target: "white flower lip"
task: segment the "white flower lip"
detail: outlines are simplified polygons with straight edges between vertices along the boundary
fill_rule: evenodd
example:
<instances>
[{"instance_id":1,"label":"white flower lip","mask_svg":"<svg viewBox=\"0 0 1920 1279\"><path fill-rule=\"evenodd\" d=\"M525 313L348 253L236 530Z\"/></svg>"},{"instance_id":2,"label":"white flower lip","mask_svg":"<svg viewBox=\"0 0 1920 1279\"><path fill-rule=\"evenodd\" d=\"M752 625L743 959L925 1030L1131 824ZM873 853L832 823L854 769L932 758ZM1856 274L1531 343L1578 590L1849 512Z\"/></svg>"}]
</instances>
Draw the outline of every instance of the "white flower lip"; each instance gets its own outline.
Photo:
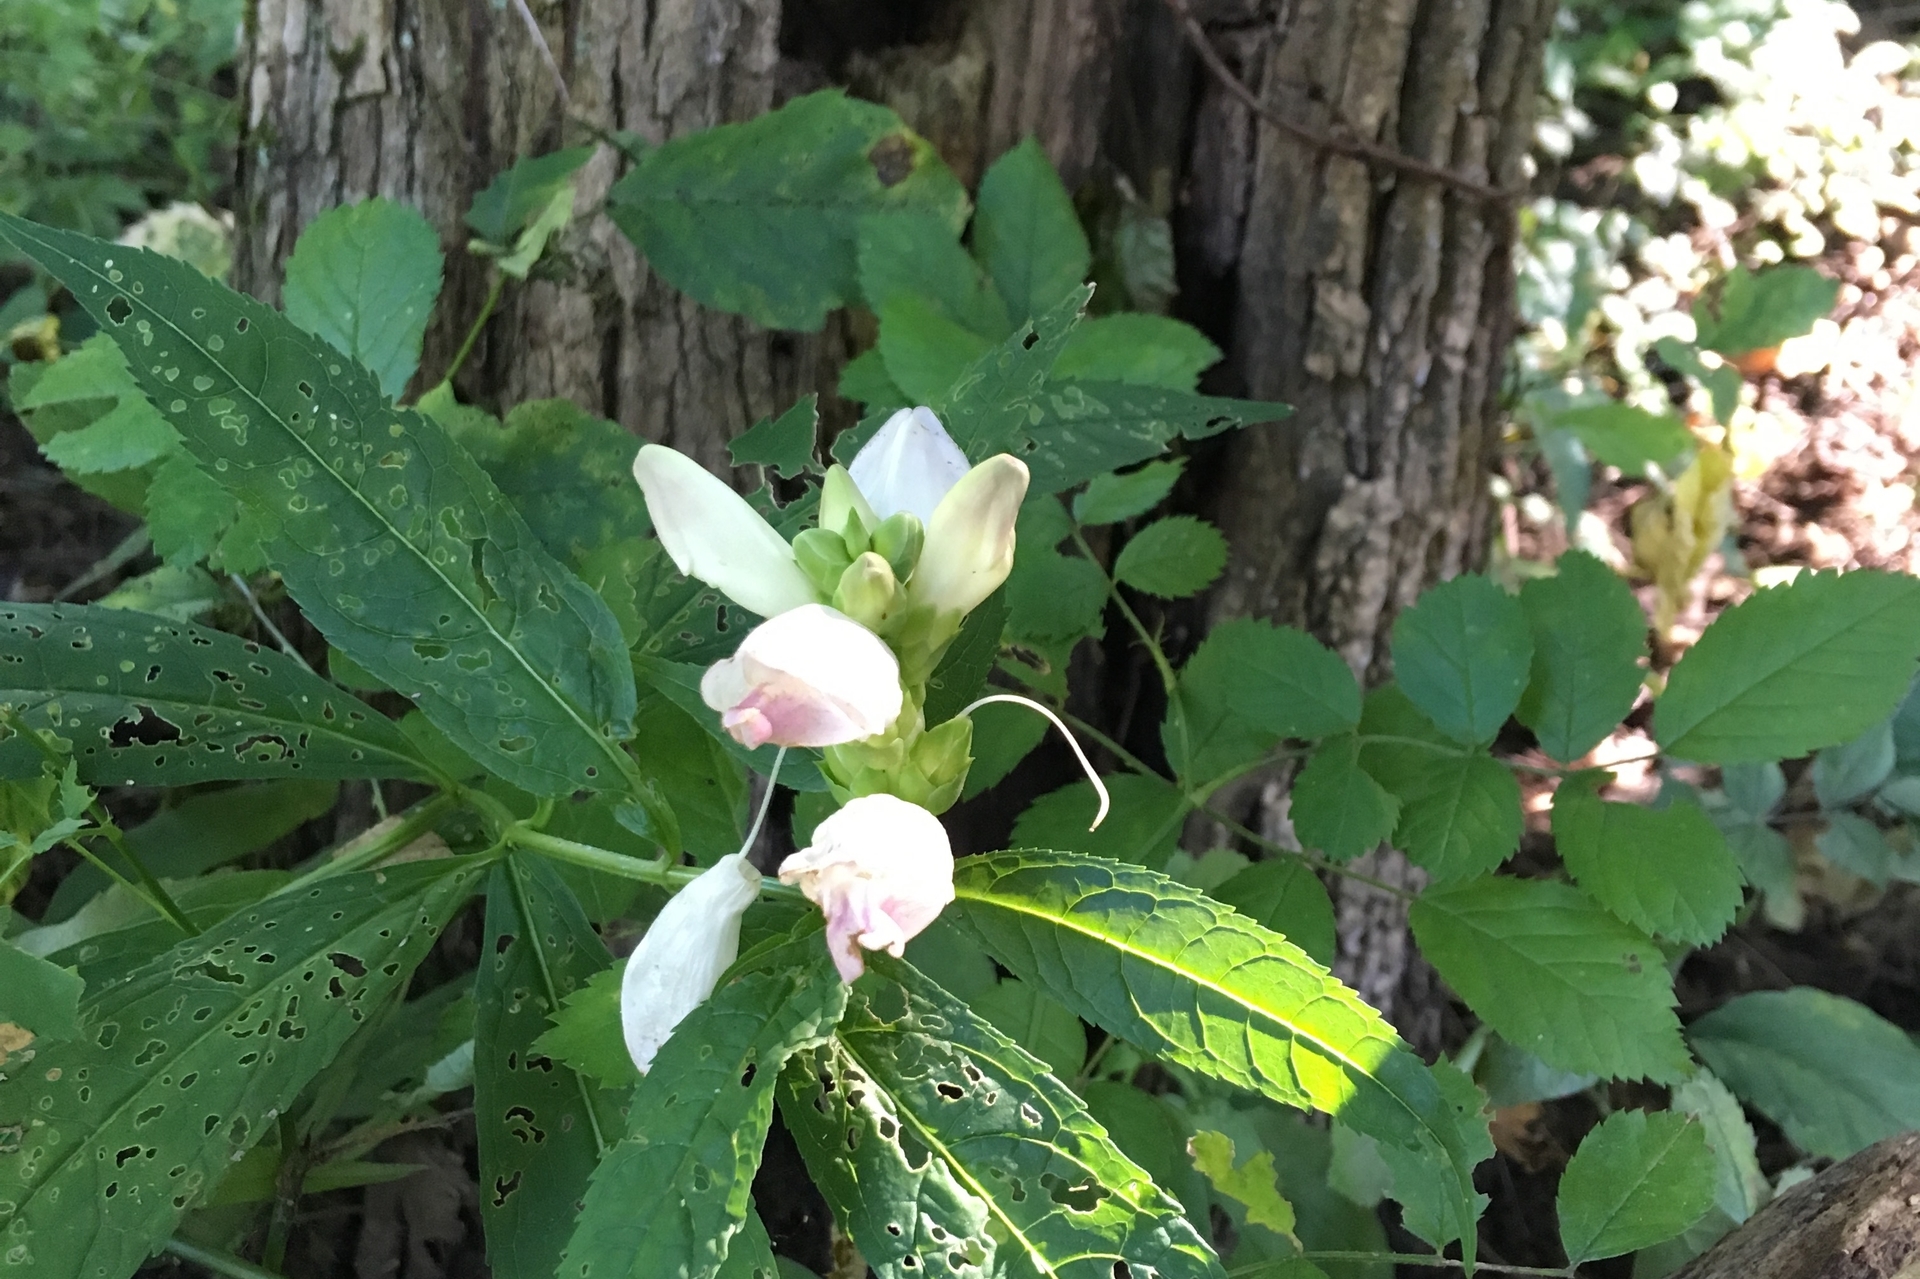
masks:
<instances>
[{"instance_id":1,"label":"white flower lip","mask_svg":"<svg viewBox=\"0 0 1920 1279\"><path fill-rule=\"evenodd\" d=\"M924 406L896 411L858 453L847 468L851 478L881 520L903 511L912 513L924 523L929 522L937 505L969 470L967 459L932 411Z\"/></svg>"},{"instance_id":2,"label":"white flower lip","mask_svg":"<svg viewBox=\"0 0 1920 1279\"><path fill-rule=\"evenodd\" d=\"M743 497L692 459L670 448L649 444L641 448L632 465L660 541L679 571L715 587L743 607L766 618L815 601L815 592L796 564L791 547Z\"/></svg>"},{"instance_id":3,"label":"white flower lip","mask_svg":"<svg viewBox=\"0 0 1920 1279\"><path fill-rule=\"evenodd\" d=\"M901 713L904 703L897 659L884 642L871 631L827 605L810 603L787 611L753 628L733 655L711 666L700 683L704 702L722 714L722 726L740 743L754 749L769 742L784 746L821 747L862 740L884 731Z\"/></svg>"},{"instance_id":4,"label":"white flower lip","mask_svg":"<svg viewBox=\"0 0 1920 1279\"><path fill-rule=\"evenodd\" d=\"M682 1020L710 996L722 974L738 955L741 916L759 893L760 879L743 852L724 857L669 900L627 961L621 988L621 1020L626 1047L640 1072L646 1074L659 1050Z\"/></svg>"},{"instance_id":5,"label":"white flower lip","mask_svg":"<svg viewBox=\"0 0 1920 1279\"><path fill-rule=\"evenodd\" d=\"M864 972L863 948L901 956L906 943L925 929L954 898L953 861L949 840L939 820L925 809L889 794L859 796L817 826L811 845L787 858L778 869L781 883L794 884L824 911L829 952L844 982L852 982Z\"/></svg>"},{"instance_id":6,"label":"white flower lip","mask_svg":"<svg viewBox=\"0 0 1920 1279\"><path fill-rule=\"evenodd\" d=\"M923 550L909 587L915 600L932 604L941 611L970 612L1005 581L1012 568L1017 517L1029 483L1027 465L1008 454L998 454L973 467L943 498L927 523Z\"/></svg>"}]
</instances>

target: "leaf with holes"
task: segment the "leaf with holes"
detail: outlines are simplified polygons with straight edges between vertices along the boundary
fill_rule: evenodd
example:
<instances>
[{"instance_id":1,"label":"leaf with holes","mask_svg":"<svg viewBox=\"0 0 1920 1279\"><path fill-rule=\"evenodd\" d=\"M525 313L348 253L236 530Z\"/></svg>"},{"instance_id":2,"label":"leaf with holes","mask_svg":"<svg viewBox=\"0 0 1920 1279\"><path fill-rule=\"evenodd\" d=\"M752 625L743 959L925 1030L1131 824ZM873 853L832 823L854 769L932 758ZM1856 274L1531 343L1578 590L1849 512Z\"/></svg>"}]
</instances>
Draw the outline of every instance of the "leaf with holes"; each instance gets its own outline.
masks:
<instances>
[{"instance_id":1,"label":"leaf with holes","mask_svg":"<svg viewBox=\"0 0 1920 1279\"><path fill-rule=\"evenodd\" d=\"M0 702L14 707L29 724L69 738L81 778L91 784L173 785L232 778L307 777L311 778L424 777L432 773L395 725L368 706L273 651L234 636L144 614L84 605L0 604Z\"/></svg>"},{"instance_id":2,"label":"leaf with holes","mask_svg":"<svg viewBox=\"0 0 1920 1279\"><path fill-rule=\"evenodd\" d=\"M1199 593L1216 579L1226 564L1228 545L1216 527L1193 516L1171 515L1146 526L1128 540L1114 563L1114 578L1136 589L1165 598L1182 598Z\"/></svg>"},{"instance_id":3,"label":"leaf with holes","mask_svg":"<svg viewBox=\"0 0 1920 1279\"><path fill-rule=\"evenodd\" d=\"M340 876L260 902L88 995L82 1004L82 1036L36 1053L30 1070L9 1073L0 1093L0 1235L10 1263L60 1275L130 1275L170 1236L185 1210L214 1188L235 1159L267 1133L366 1018L405 984L450 916L470 894L474 874L464 863L445 859Z\"/></svg>"},{"instance_id":4,"label":"leaf with holes","mask_svg":"<svg viewBox=\"0 0 1920 1279\"><path fill-rule=\"evenodd\" d=\"M1703 1124L1679 1113L1626 1110L1613 1112L1581 1142L1561 1177L1557 1202L1562 1240L1571 1265L1643 1249L1677 1235L1705 1214L1714 1203L1715 1165Z\"/></svg>"},{"instance_id":5,"label":"leaf with holes","mask_svg":"<svg viewBox=\"0 0 1920 1279\"><path fill-rule=\"evenodd\" d=\"M577 1279L678 1275L688 1279L709 1279L720 1272L748 1215L752 1180L771 1121L775 1082L789 1057L829 1037L848 997L816 936L808 936L766 953L746 971L726 982L678 1026L633 1094L627 1132L596 1169L562 1261L562 1272Z\"/></svg>"},{"instance_id":6,"label":"leaf with holes","mask_svg":"<svg viewBox=\"0 0 1920 1279\"><path fill-rule=\"evenodd\" d=\"M1471 1242L1478 1207L1470 1178L1485 1132L1455 1107L1428 1070L1378 1015L1296 946L1211 898L1148 870L1068 854L1004 853L964 859L955 870L956 917L1012 973L1047 990L1079 1015L1149 1053L1292 1106L1327 1110L1355 1129L1420 1158L1430 1178L1446 1188L1447 1229Z\"/></svg>"},{"instance_id":7,"label":"leaf with holes","mask_svg":"<svg viewBox=\"0 0 1920 1279\"><path fill-rule=\"evenodd\" d=\"M474 1062L474 1117L478 1137L479 1199L491 1272L502 1279L551 1279L569 1235L571 1216L620 1121L613 1098L566 1066L542 1057L534 1048L560 1003L612 962L571 892L544 860L515 852L496 865L489 882L484 936L475 987Z\"/></svg>"},{"instance_id":8,"label":"leaf with holes","mask_svg":"<svg viewBox=\"0 0 1920 1279\"><path fill-rule=\"evenodd\" d=\"M768 328L818 330L829 311L858 299L857 246L861 219L884 211L920 211L942 220L956 233L965 217L966 194L930 144L907 128L891 109L826 90L801 97L749 121L710 128L671 140L649 152L608 194L608 213L664 279L705 305L743 315Z\"/></svg>"},{"instance_id":9,"label":"leaf with holes","mask_svg":"<svg viewBox=\"0 0 1920 1279\"><path fill-rule=\"evenodd\" d=\"M1700 763L1726 763L1786 759L1854 738L1893 713L1907 693L1920 651L1920 582L1910 576L1864 570L1845 573L1806 573L1786 584L1761 590L1719 616L1675 666L1654 711L1653 736L1668 753Z\"/></svg>"},{"instance_id":10,"label":"leaf with holes","mask_svg":"<svg viewBox=\"0 0 1920 1279\"><path fill-rule=\"evenodd\" d=\"M1393 625L1392 648L1396 678L1401 689L1446 735L1468 746L1489 743L1515 708L1528 681L1533 642L1522 603L1482 575L1460 575L1425 592Z\"/></svg>"},{"instance_id":11,"label":"leaf with holes","mask_svg":"<svg viewBox=\"0 0 1920 1279\"><path fill-rule=\"evenodd\" d=\"M1659 948L1644 934L1617 920L1568 884L1491 876L1422 894L1411 907L1410 922L1422 953L1469 1007L1511 1043L1563 1070L1674 1083L1688 1074L1692 1065L1681 1039L1672 984Z\"/></svg>"},{"instance_id":12,"label":"leaf with holes","mask_svg":"<svg viewBox=\"0 0 1920 1279\"><path fill-rule=\"evenodd\" d=\"M794 1059L780 1078L780 1110L829 1203L881 1279L1043 1279L1110 1279L1119 1273L1170 1279L1223 1275L1218 1262L1171 1199L1113 1145L1077 1097L1036 1060L915 969L877 955L869 959L869 976L851 988L846 1015L832 1041Z\"/></svg>"},{"instance_id":13,"label":"leaf with holes","mask_svg":"<svg viewBox=\"0 0 1920 1279\"><path fill-rule=\"evenodd\" d=\"M23 1030L31 1043L41 1043L70 1038L78 1033L79 1004L85 984L80 976L37 955L26 953L7 941L0 941L0 1022L11 1029L5 1051L18 1052L21 1046L11 1041Z\"/></svg>"},{"instance_id":14,"label":"leaf with holes","mask_svg":"<svg viewBox=\"0 0 1920 1279\"><path fill-rule=\"evenodd\" d=\"M1201 372L1223 358L1220 349L1193 326L1164 315L1129 312L1092 317L1076 328L1054 368L1056 378L1116 382L1159 387L1174 391L1191 392L1196 389Z\"/></svg>"},{"instance_id":15,"label":"leaf with holes","mask_svg":"<svg viewBox=\"0 0 1920 1279\"><path fill-rule=\"evenodd\" d=\"M1743 901L1742 874L1722 834L1704 810L1690 803L1675 803L1657 811L1637 804L1602 801L1596 792L1609 775L1596 770L1565 779L1554 797L1552 828L1559 854L1581 887L1620 918L1649 933L1704 946L1717 940L1733 921Z\"/></svg>"},{"instance_id":16,"label":"leaf with holes","mask_svg":"<svg viewBox=\"0 0 1920 1279\"><path fill-rule=\"evenodd\" d=\"M1274 1170L1272 1151L1260 1150L1235 1167L1236 1151L1231 1138L1219 1132L1200 1130L1189 1139L1189 1150L1195 1166L1212 1184L1217 1192L1245 1206L1247 1221L1292 1239L1296 1222L1293 1206L1281 1195Z\"/></svg>"},{"instance_id":17,"label":"leaf with holes","mask_svg":"<svg viewBox=\"0 0 1920 1279\"><path fill-rule=\"evenodd\" d=\"M1543 750L1555 759L1570 761L1580 758L1606 738L1632 708L1644 677L1638 661L1646 652L1647 620L1625 580L1585 552L1571 551L1561 556L1555 576L1527 581L1519 598L1533 638L1533 656L1526 689L1514 714L1536 734Z\"/></svg>"},{"instance_id":18,"label":"leaf with holes","mask_svg":"<svg viewBox=\"0 0 1920 1279\"><path fill-rule=\"evenodd\" d=\"M794 479L805 472L819 472L814 453L818 429L818 394L809 392L776 417L764 418L729 443L730 460L735 467L758 464L785 479ZM630 435L626 451L633 451Z\"/></svg>"},{"instance_id":19,"label":"leaf with holes","mask_svg":"<svg viewBox=\"0 0 1920 1279\"><path fill-rule=\"evenodd\" d=\"M635 771L618 742L629 731L635 696L630 660L616 623L599 597L550 557L482 469L428 417L388 405L371 375L267 307L218 285L181 262L0 216L0 232L62 282L121 345L139 381L208 473L239 497L289 590L328 640L386 683L409 696L448 737L505 780L542 796L622 785Z\"/></svg>"},{"instance_id":20,"label":"leaf with holes","mask_svg":"<svg viewBox=\"0 0 1920 1279\"><path fill-rule=\"evenodd\" d=\"M441 287L443 261L437 232L419 212L384 199L375 198L326 210L305 227L286 263L283 303L287 318L374 374L386 398L397 399L418 366L424 334Z\"/></svg>"}]
</instances>

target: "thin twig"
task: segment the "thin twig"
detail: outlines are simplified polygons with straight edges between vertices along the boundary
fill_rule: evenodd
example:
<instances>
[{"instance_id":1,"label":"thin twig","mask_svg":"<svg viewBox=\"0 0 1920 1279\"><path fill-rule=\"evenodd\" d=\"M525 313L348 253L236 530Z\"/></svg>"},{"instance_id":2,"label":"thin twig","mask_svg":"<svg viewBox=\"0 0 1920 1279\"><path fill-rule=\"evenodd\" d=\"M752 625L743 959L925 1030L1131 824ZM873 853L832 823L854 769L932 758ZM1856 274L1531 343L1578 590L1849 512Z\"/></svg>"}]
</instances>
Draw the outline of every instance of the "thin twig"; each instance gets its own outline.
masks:
<instances>
[{"instance_id":1,"label":"thin twig","mask_svg":"<svg viewBox=\"0 0 1920 1279\"><path fill-rule=\"evenodd\" d=\"M572 105L570 95L564 76L538 23L525 0L514 0L515 5L536 47L553 78L564 112L571 115Z\"/></svg>"},{"instance_id":2,"label":"thin twig","mask_svg":"<svg viewBox=\"0 0 1920 1279\"><path fill-rule=\"evenodd\" d=\"M228 576L233 584L247 602L256 619L272 638L281 650L310 674L316 674L304 657L267 615L252 589L240 574L231 572Z\"/></svg>"},{"instance_id":3,"label":"thin twig","mask_svg":"<svg viewBox=\"0 0 1920 1279\"><path fill-rule=\"evenodd\" d=\"M1203 64L1228 93L1261 119L1308 146L1438 182L1488 203L1505 206L1520 198L1523 192L1501 190L1454 171L1350 135L1322 133L1290 119L1270 107L1243 82L1225 62L1184 0L1163 1Z\"/></svg>"},{"instance_id":4,"label":"thin twig","mask_svg":"<svg viewBox=\"0 0 1920 1279\"><path fill-rule=\"evenodd\" d=\"M1348 1261L1445 1268L1462 1268L1464 1264L1460 1259L1431 1254L1337 1250L1333 1251L1309 1251L1231 1269L1227 1273L1231 1279L1248 1279L1279 1267L1301 1261ZM1474 1270L1518 1275L1550 1277L1554 1279L1572 1279L1574 1268L1544 1268L1475 1261Z\"/></svg>"},{"instance_id":5,"label":"thin twig","mask_svg":"<svg viewBox=\"0 0 1920 1279\"><path fill-rule=\"evenodd\" d=\"M281 1276L221 1250L189 1242L176 1237L168 1241L163 1247L164 1251L176 1257L201 1266L226 1279L281 1279Z\"/></svg>"}]
</instances>

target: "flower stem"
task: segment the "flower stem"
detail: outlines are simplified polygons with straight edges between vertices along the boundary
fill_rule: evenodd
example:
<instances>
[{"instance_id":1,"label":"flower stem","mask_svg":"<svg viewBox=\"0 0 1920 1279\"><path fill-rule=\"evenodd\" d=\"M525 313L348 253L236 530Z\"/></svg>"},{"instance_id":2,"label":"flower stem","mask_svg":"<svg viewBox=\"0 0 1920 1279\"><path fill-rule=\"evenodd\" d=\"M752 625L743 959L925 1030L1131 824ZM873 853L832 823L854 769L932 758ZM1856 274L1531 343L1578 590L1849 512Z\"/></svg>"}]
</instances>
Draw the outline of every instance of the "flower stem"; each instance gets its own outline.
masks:
<instances>
[{"instance_id":1,"label":"flower stem","mask_svg":"<svg viewBox=\"0 0 1920 1279\"><path fill-rule=\"evenodd\" d=\"M396 853L433 828L456 803L451 793L440 792L414 805L403 814L398 824L360 847L328 859L291 882L280 890L281 894L322 879L367 868Z\"/></svg>"},{"instance_id":2,"label":"flower stem","mask_svg":"<svg viewBox=\"0 0 1920 1279\"><path fill-rule=\"evenodd\" d=\"M1434 1254L1335 1250L1331 1251L1306 1251L1227 1270L1230 1279L1248 1279L1297 1261L1350 1261L1447 1268L1464 1268L1463 1260ZM1475 1261L1473 1269L1505 1274L1549 1277L1553 1279L1572 1279L1574 1268L1544 1268Z\"/></svg>"},{"instance_id":3,"label":"flower stem","mask_svg":"<svg viewBox=\"0 0 1920 1279\"><path fill-rule=\"evenodd\" d=\"M706 868L695 866L662 865L658 860L637 858L515 825L505 833L506 842L561 861L636 881L656 884L676 890L703 874ZM798 898L799 890L782 884L770 877L762 877L762 892Z\"/></svg>"},{"instance_id":4,"label":"flower stem","mask_svg":"<svg viewBox=\"0 0 1920 1279\"><path fill-rule=\"evenodd\" d=\"M275 1272L262 1268L224 1251L200 1245L176 1237L169 1240L162 1248L166 1253L201 1266L225 1279L282 1279Z\"/></svg>"},{"instance_id":5,"label":"flower stem","mask_svg":"<svg viewBox=\"0 0 1920 1279\"><path fill-rule=\"evenodd\" d=\"M442 380L449 385L470 353L485 325L490 319L498 303L503 289L505 276L496 269L481 310L466 335Z\"/></svg>"}]
</instances>

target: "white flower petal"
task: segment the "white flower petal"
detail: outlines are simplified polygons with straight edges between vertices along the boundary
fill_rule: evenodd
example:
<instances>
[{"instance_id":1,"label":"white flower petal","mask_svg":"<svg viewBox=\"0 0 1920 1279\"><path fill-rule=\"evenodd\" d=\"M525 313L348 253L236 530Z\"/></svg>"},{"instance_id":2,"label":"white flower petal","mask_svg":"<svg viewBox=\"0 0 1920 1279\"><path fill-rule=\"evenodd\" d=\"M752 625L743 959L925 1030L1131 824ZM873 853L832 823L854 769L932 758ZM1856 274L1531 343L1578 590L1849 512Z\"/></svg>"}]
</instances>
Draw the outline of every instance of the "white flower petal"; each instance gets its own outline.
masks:
<instances>
[{"instance_id":1,"label":"white flower petal","mask_svg":"<svg viewBox=\"0 0 1920 1279\"><path fill-rule=\"evenodd\" d=\"M881 520L904 510L915 515L924 523L929 522L937 505L968 470L968 461L931 410L924 407L896 411L855 457L848 468L852 479Z\"/></svg>"},{"instance_id":2,"label":"white flower petal","mask_svg":"<svg viewBox=\"0 0 1920 1279\"><path fill-rule=\"evenodd\" d=\"M744 608L768 618L816 600L815 592L796 564L791 547L742 496L691 458L660 445L645 445L635 458L633 469L663 548L681 572L715 587Z\"/></svg>"},{"instance_id":3,"label":"white flower petal","mask_svg":"<svg viewBox=\"0 0 1920 1279\"><path fill-rule=\"evenodd\" d=\"M927 524L924 547L909 586L912 598L943 611L969 612L1003 583L1012 568L1017 517L1028 486L1029 472L1025 464L1008 454L999 454L971 469L940 502Z\"/></svg>"},{"instance_id":4,"label":"white flower petal","mask_svg":"<svg viewBox=\"0 0 1920 1279\"><path fill-rule=\"evenodd\" d=\"M907 942L927 927L953 898L953 860L949 840L939 820L925 809L891 795L875 794L856 798L817 826L811 846L787 858L778 870L781 883L794 883L824 911L829 950L844 980L853 981L865 969L860 949L884 949L897 956Z\"/></svg>"},{"instance_id":5,"label":"white flower petal","mask_svg":"<svg viewBox=\"0 0 1920 1279\"><path fill-rule=\"evenodd\" d=\"M720 976L738 955L741 916L759 893L760 878L740 852L721 859L676 894L660 912L628 960L622 980L621 1015L624 1039L637 1068L644 1074L677 1025L711 994Z\"/></svg>"},{"instance_id":6,"label":"white flower petal","mask_svg":"<svg viewBox=\"0 0 1920 1279\"><path fill-rule=\"evenodd\" d=\"M809 604L788 611L753 628L733 656L715 664L702 679L701 692L707 704L727 717L723 722L739 741L754 747L770 742L778 745L819 747L860 740L884 731L900 715L905 701L896 657L876 634L827 605Z\"/></svg>"}]
</instances>

